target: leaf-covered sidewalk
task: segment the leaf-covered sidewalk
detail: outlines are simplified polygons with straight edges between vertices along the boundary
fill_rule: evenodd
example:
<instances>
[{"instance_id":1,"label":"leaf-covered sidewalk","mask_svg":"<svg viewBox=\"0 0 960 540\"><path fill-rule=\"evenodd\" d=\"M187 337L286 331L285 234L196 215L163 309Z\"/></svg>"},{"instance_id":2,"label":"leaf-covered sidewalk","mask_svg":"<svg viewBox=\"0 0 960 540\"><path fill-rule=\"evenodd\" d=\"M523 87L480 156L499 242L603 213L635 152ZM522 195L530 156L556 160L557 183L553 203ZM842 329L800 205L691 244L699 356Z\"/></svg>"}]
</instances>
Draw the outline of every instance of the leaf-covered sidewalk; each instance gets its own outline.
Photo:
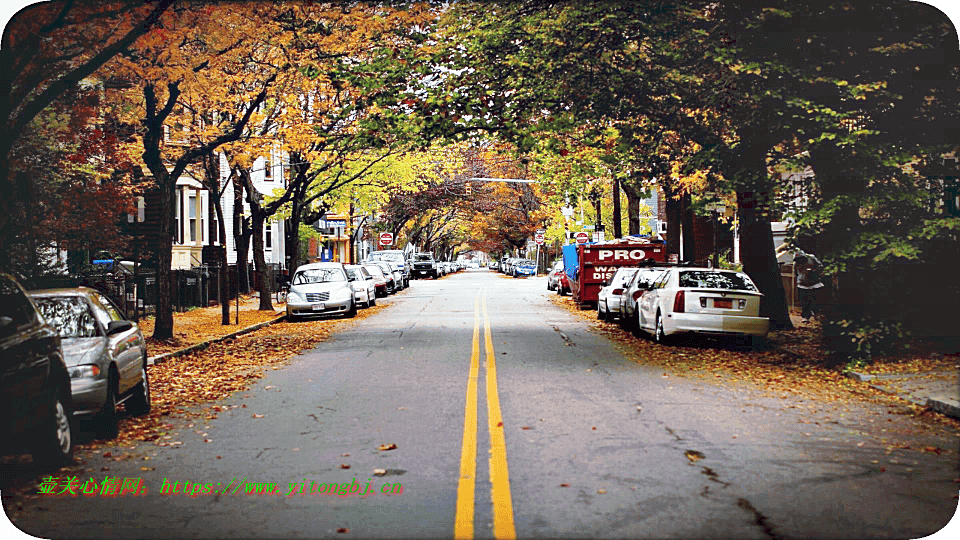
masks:
<instances>
[{"instance_id":1,"label":"leaf-covered sidewalk","mask_svg":"<svg viewBox=\"0 0 960 540\"><path fill-rule=\"evenodd\" d=\"M595 330L612 338L620 347L626 357L643 364L659 366L672 376L697 377L728 387L751 388L772 396L799 400L814 408L830 403L846 404L852 401L903 402L895 393L884 392L846 376L838 370L825 367L825 356L820 346L820 326L816 323L800 324L800 318L795 316L793 330L771 332L768 345L759 351L730 345L714 340L687 339L670 346L661 346L646 338L635 336L615 323L597 321L595 310L579 310L570 297L551 296L552 302L591 324ZM960 369L960 354L944 354L921 344L913 353L895 358L880 358L865 369L866 373L903 373L952 378L955 382ZM944 422L960 426L955 420L943 418ZM919 413L925 413L922 407L913 407Z\"/></svg>"}]
</instances>

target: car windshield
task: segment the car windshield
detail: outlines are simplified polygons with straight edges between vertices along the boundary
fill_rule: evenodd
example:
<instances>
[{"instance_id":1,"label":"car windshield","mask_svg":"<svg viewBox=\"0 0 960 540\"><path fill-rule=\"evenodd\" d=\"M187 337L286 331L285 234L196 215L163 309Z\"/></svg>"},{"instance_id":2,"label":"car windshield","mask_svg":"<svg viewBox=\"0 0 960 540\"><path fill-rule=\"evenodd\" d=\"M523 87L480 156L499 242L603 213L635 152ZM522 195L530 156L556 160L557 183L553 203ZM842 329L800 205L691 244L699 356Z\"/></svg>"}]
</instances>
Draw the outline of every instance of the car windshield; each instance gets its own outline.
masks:
<instances>
[{"instance_id":1,"label":"car windshield","mask_svg":"<svg viewBox=\"0 0 960 540\"><path fill-rule=\"evenodd\" d=\"M342 269L338 268L317 268L298 271L293 279L292 284L297 285L317 283L336 282L346 281L346 277Z\"/></svg>"},{"instance_id":2,"label":"car windshield","mask_svg":"<svg viewBox=\"0 0 960 540\"><path fill-rule=\"evenodd\" d=\"M34 298L36 304L43 317L57 330L61 338L82 338L97 337L99 333L94 317L86 300L82 297L68 296L66 297L50 297Z\"/></svg>"},{"instance_id":3,"label":"car windshield","mask_svg":"<svg viewBox=\"0 0 960 540\"><path fill-rule=\"evenodd\" d=\"M418 254L420 255L416 255L416 260L419 261L432 261L433 259L432 255L428 254Z\"/></svg>"},{"instance_id":4,"label":"car windshield","mask_svg":"<svg viewBox=\"0 0 960 540\"><path fill-rule=\"evenodd\" d=\"M743 273L704 271L681 271L679 277L679 286L693 288L728 289L733 290L756 291L758 290L748 276Z\"/></svg>"},{"instance_id":5,"label":"car windshield","mask_svg":"<svg viewBox=\"0 0 960 540\"><path fill-rule=\"evenodd\" d=\"M370 257L376 260L381 260L395 262L399 262L403 263L404 259L402 255L398 253L372 253Z\"/></svg>"},{"instance_id":6,"label":"car windshield","mask_svg":"<svg viewBox=\"0 0 960 540\"><path fill-rule=\"evenodd\" d=\"M374 265L367 265L365 267L371 275L372 275L376 278L383 278L384 276L383 272L378 266Z\"/></svg>"},{"instance_id":7,"label":"car windshield","mask_svg":"<svg viewBox=\"0 0 960 540\"><path fill-rule=\"evenodd\" d=\"M359 269L347 269L347 275L351 281L360 281L364 280L364 276L362 274Z\"/></svg>"}]
</instances>

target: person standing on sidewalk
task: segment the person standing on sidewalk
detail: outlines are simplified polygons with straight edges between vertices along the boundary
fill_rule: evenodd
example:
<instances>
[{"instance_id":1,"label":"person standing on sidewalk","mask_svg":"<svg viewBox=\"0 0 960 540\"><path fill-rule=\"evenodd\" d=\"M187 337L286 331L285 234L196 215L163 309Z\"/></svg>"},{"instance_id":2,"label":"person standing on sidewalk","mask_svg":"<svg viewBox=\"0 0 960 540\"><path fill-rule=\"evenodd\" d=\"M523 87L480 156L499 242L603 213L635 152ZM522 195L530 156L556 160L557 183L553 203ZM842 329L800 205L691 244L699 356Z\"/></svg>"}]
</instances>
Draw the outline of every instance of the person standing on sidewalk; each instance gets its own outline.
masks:
<instances>
[{"instance_id":1,"label":"person standing on sidewalk","mask_svg":"<svg viewBox=\"0 0 960 540\"><path fill-rule=\"evenodd\" d=\"M819 261L812 255L801 254L794 259L794 263L797 270L797 282L798 294L801 306L801 315L803 323L807 323L814 315L819 313L819 308L817 304L817 297L819 290L824 287L821 277L821 266Z\"/></svg>"}]
</instances>

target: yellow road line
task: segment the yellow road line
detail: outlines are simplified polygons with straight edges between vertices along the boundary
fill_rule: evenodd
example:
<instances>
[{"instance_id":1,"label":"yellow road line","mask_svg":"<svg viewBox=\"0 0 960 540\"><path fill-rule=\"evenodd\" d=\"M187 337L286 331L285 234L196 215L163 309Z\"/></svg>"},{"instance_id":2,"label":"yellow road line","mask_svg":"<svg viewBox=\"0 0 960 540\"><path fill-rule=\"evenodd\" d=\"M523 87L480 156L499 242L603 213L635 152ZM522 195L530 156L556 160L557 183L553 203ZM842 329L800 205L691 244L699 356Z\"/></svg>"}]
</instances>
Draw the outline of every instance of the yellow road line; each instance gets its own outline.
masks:
<instances>
[{"instance_id":1,"label":"yellow road line","mask_svg":"<svg viewBox=\"0 0 960 540\"><path fill-rule=\"evenodd\" d=\"M490 473L492 490L494 537L500 540L515 539L516 535L509 479L504 432L497 387L495 356L485 296L482 301L486 356L486 386L490 440Z\"/></svg>"},{"instance_id":2,"label":"yellow road line","mask_svg":"<svg viewBox=\"0 0 960 540\"><path fill-rule=\"evenodd\" d=\"M477 417L477 393L479 362L479 339L480 305L481 292L477 294L475 302L475 320L472 343L472 350L466 397L464 429L460 466L460 475L457 492L456 518L454 535L456 539L472 539L474 531L474 517L475 495L477 439L478 422Z\"/></svg>"}]
</instances>

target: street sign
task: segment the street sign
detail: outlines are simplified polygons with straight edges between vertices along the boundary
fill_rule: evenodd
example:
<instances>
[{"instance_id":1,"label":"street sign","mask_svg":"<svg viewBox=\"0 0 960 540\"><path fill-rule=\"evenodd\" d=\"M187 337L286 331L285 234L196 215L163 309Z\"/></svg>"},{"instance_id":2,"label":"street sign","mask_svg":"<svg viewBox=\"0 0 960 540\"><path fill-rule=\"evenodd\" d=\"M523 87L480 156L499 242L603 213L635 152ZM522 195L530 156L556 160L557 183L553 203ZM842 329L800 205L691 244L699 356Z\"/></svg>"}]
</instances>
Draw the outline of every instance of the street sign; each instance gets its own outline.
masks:
<instances>
[{"instance_id":1,"label":"street sign","mask_svg":"<svg viewBox=\"0 0 960 540\"><path fill-rule=\"evenodd\" d=\"M585 232L581 231L574 234L575 238L578 244L579 243L586 243L590 240L590 235Z\"/></svg>"},{"instance_id":2,"label":"street sign","mask_svg":"<svg viewBox=\"0 0 960 540\"><path fill-rule=\"evenodd\" d=\"M534 239L537 245L542 245L544 242L544 234L539 232L535 235Z\"/></svg>"},{"instance_id":3,"label":"street sign","mask_svg":"<svg viewBox=\"0 0 960 540\"><path fill-rule=\"evenodd\" d=\"M380 245L384 246L393 244L393 234L389 232L382 232L379 236L379 241Z\"/></svg>"}]
</instances>

